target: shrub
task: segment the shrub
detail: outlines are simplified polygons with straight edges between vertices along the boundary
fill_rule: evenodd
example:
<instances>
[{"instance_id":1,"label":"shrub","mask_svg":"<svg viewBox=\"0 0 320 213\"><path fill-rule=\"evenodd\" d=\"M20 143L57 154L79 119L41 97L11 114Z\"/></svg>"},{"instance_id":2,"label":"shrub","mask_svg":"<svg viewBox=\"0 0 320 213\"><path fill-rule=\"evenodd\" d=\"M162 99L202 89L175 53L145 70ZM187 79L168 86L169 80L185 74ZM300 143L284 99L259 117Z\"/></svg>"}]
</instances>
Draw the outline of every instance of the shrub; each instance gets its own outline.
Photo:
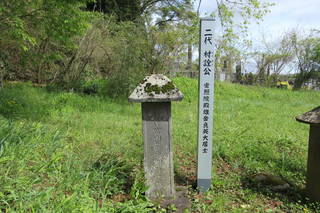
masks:
<instances>
[{"instance_id":1,"label":"shrub","mask_svg":"<svg viewBox=\"0 0 320 213\"><path fill-rule=\"evenodd\" d=\"M14 119L22 119L20 118L29 119L38 119L47 114L48 114L47 109L48 103L47 103L45 95L38 90L41 88L36 88L32 87L31 83L25 84L27 83L17 83L13 85L9 85L4 88L0 90L0 98L1 102L0 107L0 114L7 118Z\"/></svg>"}]
</instances>

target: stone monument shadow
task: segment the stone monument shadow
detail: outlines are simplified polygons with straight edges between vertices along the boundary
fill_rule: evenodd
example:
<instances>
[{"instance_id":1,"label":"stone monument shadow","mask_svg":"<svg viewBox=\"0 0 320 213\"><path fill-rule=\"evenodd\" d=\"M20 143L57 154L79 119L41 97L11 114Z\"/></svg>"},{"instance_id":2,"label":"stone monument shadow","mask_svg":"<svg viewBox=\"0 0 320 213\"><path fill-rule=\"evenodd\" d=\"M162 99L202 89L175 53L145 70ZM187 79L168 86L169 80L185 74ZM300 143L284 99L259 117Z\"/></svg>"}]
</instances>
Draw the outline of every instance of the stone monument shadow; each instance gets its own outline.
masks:
<instances>
[{"instance_id":1,"label":"stone monument shadow","mask_svg":"<svg viewBox=\"0 0 320 213\"><path fill-rule=\"evenodd\" d=\"M305 190L296 184L290 182L286 179L282 177L278 177L271 174L263 174L267 176L265 179L261 178L260 180L255 179L255 175L250 175L244 176L241 180L242 187L250 190L255 193L261 194L267 197L271 200L275 200L274 203L275 206L280 205L283 203L296 203L300 205L304 204L310 208L314 208L312 204L306 195ZM277 185L277 181L284 183ZM275 183L271 183L272 179L274 179Z\"/></svg>"}]
</instances>

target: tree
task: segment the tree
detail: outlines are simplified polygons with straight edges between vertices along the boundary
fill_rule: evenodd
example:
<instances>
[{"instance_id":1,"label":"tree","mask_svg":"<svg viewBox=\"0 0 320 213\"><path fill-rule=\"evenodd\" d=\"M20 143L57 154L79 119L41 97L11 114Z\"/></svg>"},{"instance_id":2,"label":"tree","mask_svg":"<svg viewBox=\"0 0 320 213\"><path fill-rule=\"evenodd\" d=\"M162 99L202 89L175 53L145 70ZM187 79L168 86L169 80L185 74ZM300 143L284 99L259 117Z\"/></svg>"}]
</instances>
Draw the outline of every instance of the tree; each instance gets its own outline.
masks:
<instances>
[{"instance_id":1,"label":"tree","mask_svg":"<svg viewBox=\"0 0 320 213\"><path fill-rule=\"evenodd\" d=\"M156 13L158 17L155 22L156 23L154 29L159 32L163 32L166 34L170 34L175 35L171 39L172 42L171 45L176 47L174 49L176 50L173 55L176 57L187 55L186 69L191 72L192 64L192 52L193 46L198 40L198 23L199 19L193 9L191 1L184 0L180 2L180 4L171 5L168 7L162 7L158 9ZM170 55L170 53L163 53L166 55ZM167 41L165 45L168 45ZM174 62L174 60L170 62Z\"/></svg>"},{"instance_id":2,"label":"tree","mask_svg":"<svg viewBox=\"0 0 320 213\"><path fill-rule=\"evenodd\" d=\"M15 1L3 0L0 3L0 60L4 64L7 78L21 79L38 81L39 83L49 78L57 61L65 57L75 48L75 37L80 35L84 32L88 25L89 15L80 9L85 5L86 0L70 0L66 1L54 0L35 0L31 1L19 0Z\"/></svg>"},{"instance_id":3,"label":"tree","mask_svg":"<svg viewBox=\"0 0 320 213\"><path fill-rule=\"evenodd\" d=\"M270 6L275 5L272 3L266 2L263 0L242 0L238 1L234 0L216 0L217 10L211 15L215 18L220 21L221 25L224 30L223 37L227 42L231 42L235 39L239 39L240 35L246 35L248 27L252 20L261 21L266 13L270 12Z\"/></svg>"},{"instance_id":4,"label":"tree","mask_svg":"<svg viewBox=\"0 0 320 213\"><path fill-rule=\"evenodd\" d=\"M92 11L96 11L101 12L105 14L111 15L115 15L118 21L130 21L137 22L141 21L141 18L151 13L155 13L160 10L166 13L167 20L162 21L173 21L175 18L180 16L180 11L185 5L190 4L190 0L111 0L113 1L107 0L98 0L87 3L87 10Z\"/></svg>"},{"instance_id":5,"label":"tree","mask_svg":"<svg viewBox=\"0 0 320 213\"><path fill-rule=\"evenodd\" d=\"M292 42L290 39L291 35L290 31L289 33L286 33L279 38L279 39L272 43L270 42L264 42L265 46L265 50L267 54L270 65L269 64L270 74L278 75L282 72L286 65L292 61L294 57L294 54Z\"/></svg>"},{"instance_id":6,"label":"tree","mask_svg":"<svg viewBox=\"0 0 320 213\"><path fill-rule=\"evenodd\" d=\"M118 21L134 21L138 19L142 15L142 11L141 11L143 6L140 0L112 0L114 1L106 0L96 0L98 1L88 2L87 5L87 10L92 11L96 11L101 12L105 14L111 15L115 15L117 17Z\"/></svg>"},{"instance_id":7,"label":"tree","mask_svg":"<svg viewBox=\"0 0 320 213\"><path fill-rule=\"evenodd\" d=\"M264 35L263 37L262 46L257 48L259 49L251 54L251 57L255 60L257 69L257 79L261 84L271 79L277 81L278 77L285 68L294 58L294 54L292 42L290 38L292 33L288 32L283 35L277 39L271 42L265 40ZM271 74L273 78L270 78ZM266 83L270 83L269 81ZM276 82L271 82L274 83Z\"/></svg>"},{"instance_id":8,"label":"tree","mask_svg":"<svg viewBox=\"0 0 320 213\"><path fill-rule=\"evenodd\" d=\"M228 56L230 52L239 52L237 59L238 62L247 60L248 55L247 51L249 46L251 46L251 41L247 39L247 35L248 25L253 21L257 22L262 21L263 17L266 13L270 12L270 7L274 4L263 0L243 0L239 1L231 0L215 0L216 9L211 15L221 26L221 33L215 33L216 49L216 67L222 67L221 58ZM217 29L216 32L220 32Z\"/></svg>"},{"instance_id":9,"label":"tree","mask_svg":"<svg viewBox=\"0 0 320 213\"><path fill-rule=\"evenodd\" d=\"M55 83L60 82L64 85L73 81L80 82L101 77L117 83L127 92L137 78L149 72L162 72L170 70L173 61L179 61L190 70L192 59L192 48L198 41L198 17L193 9L191 0L70 0L66 1L58 0L18 0L14 1L2 0L0 4L0 79L29 80L40 83ZM229 31L235 26L245 29L241 24L232 21L238 14L248 19L252 17L260 19L263 14L267 12L266 5L252 0L247 0L236 2L217 0L218 10L216 18L220 18L222 24L225 30L220 40L229 42L220 42L221 46L225 46L231 49L236 42L230 39L230 35L236 36L237 31ZM101 43L97 43L95 35L99 36ZM131 75L134 71L138 75ZM241 15L241 11L247 11Z\"/></svg>"},{"instance_id":10,"label":"tree","mask_svg":"<svg viewBox=\"0 0 320 213\"><path fill-rule=\"evenodd\" d=\"M291 38L297 60L297 70L298 72L295 79L294 84L294 89L300 89L304 83L313 78L318 78L319 74L320 54L320 39L318 31L315 35L312 33L305 38L299 38L298 33L293 31Z\"/></svg>"},{"instance_id":11,"label":"tree","mask_svg":"<svg viewBox=\"0 0 320 213\"><path fill-rule=\"evenodd\" d=\"M255 52L254 55L257 67L258 73L258 78L262 81L264 81L266 77L269 77L272 73L274 76L278 76L289 62L293 59L293 55L289 54L279 53L263 53Z\"/></svg>"}]
</instances>

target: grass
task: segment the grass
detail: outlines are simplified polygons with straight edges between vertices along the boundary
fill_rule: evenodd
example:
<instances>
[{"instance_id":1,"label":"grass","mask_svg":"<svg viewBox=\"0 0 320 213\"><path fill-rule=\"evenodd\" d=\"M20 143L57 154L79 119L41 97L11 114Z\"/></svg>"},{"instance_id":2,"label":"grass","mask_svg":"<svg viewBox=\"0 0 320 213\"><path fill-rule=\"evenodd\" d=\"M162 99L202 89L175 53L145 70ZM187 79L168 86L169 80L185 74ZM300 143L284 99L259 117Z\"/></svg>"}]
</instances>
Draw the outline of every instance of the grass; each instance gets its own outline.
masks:
<instances>
[{"instance_id":1,"label":"grass","mask_svg":"<svg viewBox=\"0 0 320 213\"><path fill-rule=\"evenodd\" d=\"M51 92L43 88L34 88L31 84L19 83L12 85L8 85L0 91L0 209L4 212L42 212L46 211L57 212L142 212L163 211L160 207L153 204L144 197L143 151L140 104L130 104L125 100L117 100L65 92ZM184 101L173 103L173 132L176 184L189 186L192 212L316 212L320 210L320 205L308 201L303 192L305 184L308 132L308 126L295 121L294 117L319 105L320 92L310 91L291 91L223 83L215 83L215 106L213 150L213 177L212 190L202 195L197 194L192 187L195 183L197 124L197 81L185 78L177 78L173 80L185 95ZM261 173L277 176L290 184L290 188L285 191L273 191L269 185L255 181L253 177Z\"/></svg>"}]
</instances>

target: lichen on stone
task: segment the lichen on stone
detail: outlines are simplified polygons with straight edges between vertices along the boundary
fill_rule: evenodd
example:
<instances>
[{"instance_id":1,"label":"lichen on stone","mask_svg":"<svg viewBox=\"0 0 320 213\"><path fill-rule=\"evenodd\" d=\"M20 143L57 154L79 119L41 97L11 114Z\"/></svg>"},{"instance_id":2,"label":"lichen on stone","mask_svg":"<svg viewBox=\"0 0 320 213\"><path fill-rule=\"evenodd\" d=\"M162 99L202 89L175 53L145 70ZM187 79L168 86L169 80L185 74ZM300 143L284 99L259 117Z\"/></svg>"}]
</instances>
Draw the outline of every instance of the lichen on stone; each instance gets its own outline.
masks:
<instances>
[{"instance_id":1,"label":"lichen on stone","mask_svg":"<svg viewBox=\"0 0 320 213\"><path fill-rule=\"evenodd\" d=\"M297 117L296 118L297 121L310 124L320 124L320 107L318 107Z\"/></svg>"},{"instance_id":2,"label":"lichen on stone","mask_svg":"<svg viewBox=\"0 0 320 213\"><path fill-rule=\"evenodd\" d=\"M129 101L136 102L161 102L174 101L178 101L182 100L183 96L183 94L177 89L172 81L165 76L160 74L153 74L153 75L145 77L135 89L129 97Z\"/></svg>"},{"instance_id":3,"label":"lichen on stone","mask_svg":"<svg viewBox=\"0 0 320 213\"><path fill-rule=\"evenodd\" d=\"M175 89L175 87L172 81L169 81L169 82L161 87L161 89L162 93L166 93L171 91Z\"/></svg>"}]
</instances>

